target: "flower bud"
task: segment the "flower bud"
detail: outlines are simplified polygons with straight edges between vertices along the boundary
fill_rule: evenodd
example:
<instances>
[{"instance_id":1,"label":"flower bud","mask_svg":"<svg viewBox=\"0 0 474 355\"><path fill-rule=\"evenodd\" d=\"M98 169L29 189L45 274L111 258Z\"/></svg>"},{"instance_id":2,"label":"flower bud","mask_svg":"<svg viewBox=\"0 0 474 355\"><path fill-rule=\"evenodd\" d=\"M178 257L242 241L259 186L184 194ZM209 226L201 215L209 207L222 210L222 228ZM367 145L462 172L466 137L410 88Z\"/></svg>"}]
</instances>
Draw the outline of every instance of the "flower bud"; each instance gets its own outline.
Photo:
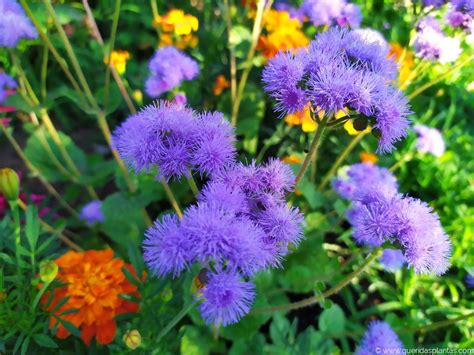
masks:
<instances>
[{"instance_id":1,"label":"flower bud","mask_svg":"<svg viewBox=\"0 0 474 355\"><path fill-rule=\"evenodd\" d=\"M124 334L123 338L122 338L127 347L133 350L141 346L141 336L138 330L129 330Z\"/></svg>"},{"instance_id":2,"label":"flower bud","mask_svg":"<svg viewBox=\"0 0 474 355\"><path fill-rule=\"evenodd\" d=\"M18 200L19 194L19 186L20 182L17 173L12 169L8 168L0 169L0 193L3 194L6 199L13 202Z\"/></svg>"},{"instance_id":3,"label":"flower bud","mask_svg":"<svg viewBox=\"0 0 474 355\"><path fill-rule=\"evenodd\" d=\"M39 273L41 281L42 281L46 283L52 282L56 277L58 273L58 265L55 263L51 261L45 261L40 264L40 268Z\"/></svg>"}]
</instances>

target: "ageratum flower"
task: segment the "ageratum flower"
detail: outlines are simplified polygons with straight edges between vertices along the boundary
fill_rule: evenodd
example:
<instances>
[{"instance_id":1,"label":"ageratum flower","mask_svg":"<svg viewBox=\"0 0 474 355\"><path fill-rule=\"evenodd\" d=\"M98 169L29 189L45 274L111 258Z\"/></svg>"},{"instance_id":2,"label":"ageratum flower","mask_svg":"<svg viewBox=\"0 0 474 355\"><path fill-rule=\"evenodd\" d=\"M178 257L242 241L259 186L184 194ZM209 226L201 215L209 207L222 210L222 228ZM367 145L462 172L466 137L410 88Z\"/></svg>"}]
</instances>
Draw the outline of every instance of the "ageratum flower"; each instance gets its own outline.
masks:
<instances>
[{"instance_id":1,"label":"ageratum flower","mask_svg":"<svg viewBox=\"0 0 474 355\"><path fill-rule=\"evenodd\" d=\"M401 195L397 191L397 184L392 174L386 169L367 164L356 164L348 169L348 178L337 178L333 183L334 188L343 197L352 200L353 204L347 213L348 219L353 228L353 237L358 243L374 247L378 247L388 242L401 249L408 265L414 269L417 274L435 274L440 275L446 272L449 266L449 257L451 253L451 242L443 230L437 214L425 203L417 199Z\"/></svg>"},{"instance_id":2,"label":"ageratum flower","mask_svg":"<svg viewBox=\"0 0 474 355\"><path fill-rule=\"evenodd\" d=\"M149 64L150 75L145 84L145 90L150 97L156 98L160 96L165 92L170 90L180 85L183 80L193 80L199 73L199 67L196 61L188 56L184 53L172 46L166 46L157 50L150 61Z\"/></svg>"},{"instance_id":3,"label":"ageratum flower","mask_svg":"<svg viewBox=\"0 0 474 355\"><path fill-rule=\"evenodd\" d=\"M459 39L446 36L442 31L436 19L428 16L421 20L420 21L417 26L417 32L414 41L414 51L417 56L423 59L433 61L438 61L442 64L444 64L456 61L462 51Z\"/></svg>"},{"instance_id":4,"label":"ageratum flower","mask_svg":"<svg viewBox=\"0 0 474 355\"><path fill-rule=\"evenodd\" d=\"M380 261L384 268L389 271L392 272L399 271L397 270L401 269L406 262L406 260L401 250L393 249L385 249L382 254L380 258Z\"/></svg>"},{"instance_id":5,"label":"ageratum flower","mask_svg":"<svg viewBox=\"0 0 474 355\"><path fill-rule=\"evenodd\" d=\"M359 27L362 19L362 16L359 7L356 5L347 3L345 0L304 0L301 9L315 26L323 26L325 25L330 26L336 24L342 27L347 25L353 28Z\"/></svg>"},{"instance_id":6,"label":"ageratum flower","mask_svg":"<svg viewBox=\"0 0 474 355\"><path fill-rule=\"evenodd\" d=\"M4 104L3 103L6 99L9 93L9 89L14 89L18 86L16 82L12 77L5 73L0 73L0 104Z\"/></svg>"},{"instance_id":7,"label":"ageratum flower","mask_svg":"<svg viewBox=\"0 0 474 355\"><path fill-rule=\"evenodd\" d=\"M405 137L409 124L408 117L410 113L407 100L403 94L392 85L397 75L397 66L394 60L388 57L389 46L379 40L374 39L373 33L333 28L316 36L315 40L311 42L307 50L301 50L297 53L281 52L267 64L263 72L264 89L276 100L275 110L283 116L303 110L309 103L314 114L322 114L332 117L342 110L348 114L357 113L372 123L374 128L380 133L378 152L388 152L394 149L394 143Z\"/></svg>"},{"instance_id":8,"label":"ageratum flower","mask_svg":"<svg viewBox=\"0 0 474 355\"><path fill-rule=\"evenodd\" d=\"M201 173L211 175L231 163L235 158L236 151L234 146L235 136L234 130L221 113L207 113L198 115L184 106L163 101L159 101L154 105L148 106L136 114L129 117L114 133L113 142L121 157L129 167L137 171L147 171L156 166L158 167L158 177L167 180L189 174L191 169L195 169Z\"/></svg>"},{"instance_id":9,"label":"ageratum flower","mask_svg":"<svg viewBox=\"0 0 474 355\"><path fill-rule=\"evenodd\" d=\"M389 324L383 321L372 321L369 325L367 330L362 340L355 353L357 355L372 355L388 352L399 352L401 353L404 347L398 336L392 329Z\"/></svg>"},{"instance_id":10,"label":"ageratum flower","mask_svg":"<svg viewBox=\"0 0 474 355\"><path fill-rule=\"evenodd\" d=\"M435 156L435 157L439 157L444 154L445 150L445 143L440 131L434 128L432 128L422 125L415 125L413 129L418 135L416 143L417 150L422 153L429 153Z\"/></svg>"},{"instance_id":11,"label":"ageratum flower","mask_svg":"<svg viewBox=\"0 0 474 355\"><path fill-rule=\"evenodd\" d=\"M422 0L422 5L425 7L432 6L436 8L438 8L442 6L443 4L447 2L447 0Z\"/></svg>"},{"instance_id":12,"label":"ageratum flower","mask_svg":"<svg viewBox=\"0 0 474 355\"><path fill-rule=\"evenodd\" d=\"M249 312L255 296L254 285L250 282L241 281L240 277L236 273L220 272L211 274L207 283L198 298L203 301L199 306L200 311L207 324L213 324L216 326L222 325L224 326L238 322L241 317Z\"/></svg>"},{"instance_id":13,"label":"ageratum flower","mask_svg":"<svg viewBox=\"0 0 474 355\"><path fill-rule=\"evenodd\" d=\"M465 281L465 282L468 288L474 288L474 274L469 272L466 274Z\"/></svg>"},{"instance_id":14,"label":"ageratum flower","mask_svg":"<svg viewBox=\"0 0 474 355\"><path fill-rule=\"evenodd\" d=\"M102 210L102 202L98 200L93 200L83 206L80 212L80 218L88 224L91 225L95 223L100 223L104 222L105 218L103 213Z\"/></svg>"},{"instance_id":15,"label":"ageratum flower","mask_svg":"<svg viewBox=\"0 0 474 355\"><path fill-rule=\"evenodd\" d=\"M305 20L305 16L304 12L302 8L297 8L291 5L284 1L276 1L274 5L274 8L279 11L283 11L287 12L292 19L296 19L300 22L303 23Z\"/></svg>"},{"instance_id":16,"label":"ageratum flower","mask_svg":"<svg viewBox=\"0 0 474 355\"><path fill-rule=\"evenodd\" d=\"M38 34L36 30L20 5L16 0L0 0L0 12L2 16L0 23L0 47L7 47L12 48L16 46L18 41L22 39L33 39L37 38Z\"/></svg>"}]
</instances>

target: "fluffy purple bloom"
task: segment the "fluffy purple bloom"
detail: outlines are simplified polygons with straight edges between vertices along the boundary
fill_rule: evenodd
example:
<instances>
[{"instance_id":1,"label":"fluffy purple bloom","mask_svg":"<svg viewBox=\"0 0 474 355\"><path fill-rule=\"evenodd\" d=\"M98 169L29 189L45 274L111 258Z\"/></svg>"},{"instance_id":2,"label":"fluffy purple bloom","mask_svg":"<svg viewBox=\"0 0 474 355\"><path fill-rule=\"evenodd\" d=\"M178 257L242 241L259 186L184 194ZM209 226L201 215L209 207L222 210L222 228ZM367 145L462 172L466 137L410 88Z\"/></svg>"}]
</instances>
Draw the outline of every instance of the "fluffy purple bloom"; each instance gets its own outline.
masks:
<instances>
[{"instance_id":1,"label":"fluffy purple bloom","mask_svg":"<svg viewBox=\"0 0 474 355\"><path fill-rule=\"evenodd\" d=\"M404 347L397 334L393 330L388 323L381 321L372 321L369 325L360 344L355 353L357 355L372 355L379 354L391 351L401 353Z\"/></svg>"},{"instance_id":2,"label":"fluffy purple bloom","mask_svg":"<svg viewBox=\"0 0 474 355\"><path fill-rule=\"evenodd\" d=\"M429 153L435 156L435 157L439 157L444 154L445 150L445 143L440 131L434 128L432 128L422 125L415 125L413 129L418 135L416 143L417 150L422 153Z\"/></svg>"},{"instance_id":3,"label":"fluffy purple bloom","mask_svg":"<svg viewBox=\"0 0 474 355\"><path fill-rule=\"evenodd\" d=\"M179 220L176 216L166 215L159 221L155 221L155 224L146 231L145 235L145 239L143 243L143 257L145 262L152 272L159 276L163 276L169 273L176 277L187 267L193 262L194 257L194 252L193 247L189 240L182 233Z\"/></svg>"},{"instance_id":4,"label":"fluffy purple bloom","mask_svg":"<svg viewBox=\"0 0 474 355\"><path fill-rule=\"evenodd\" d=\"M187 98L184 92L179 92L174 95L173 100L172 102L177 105L185 106L187 103Z\"/></svg>"},{"instance_id":5,"label":"fluffy purple bloom","mask_svg":"<svg viewBox=\"0 0 474 355\"><path fill-rule=\"evenodd\" d=\"M293 191L295 181L295 177L293 171L289 165L284 163L280 160L276 158L272 158L267 162L263 168L263 172L262 177L264 183L269 192L276 194L284 194Z\"/></svg>"},{"instance_id":6,"label":"fluffy purple bloom","mask_svg":"<svg viewBox=\"0 0 474 355\"><path fill-rule=\"evenodd\" d=\"M233 188L222 182L216 181L211 181L205 185L198 195L198 203L212 202L216 206L231 213L238 214L244 214L249 212L249 208L246 196L239 188Z\"/></svg>"},{"instance_id":7,"label":"fluffy purple bloom","mask_svg":"<svg viewBox=\"0 0 474 355\"><path fill-rule=\"evenodd\" d=\"M423 59L433 61L438 61L442 64L453 62L458 58L462 51L459 39L446 36L440 29L439 25L435 19L431 17L425 17L418 24L414 42L414 50L417 56Z\"/></svg>"},{"instance_id":8,"label":"fluffy purple bloom","mask_svg":"<svg viewBox=\"0 0 474 355\"><path fill-rule=\"evenodd\" d=\"M432 6L436 8L437 8L441 6L445 3L446 3L446 0L422 0L422 5L425 7Z\"/></svg>"},{"instance_id":9,"label":"fluffy purple bloom","mask_svg":"<svg viewBox=\"0 0 474 355\"><path fill-rule=\"evenodd\" d=\"M4 102L8 95L7 90L10 89L14 89L18 86L16 82L12 77L5 73L0 73L0 105Z\"/></svg>"},{"instance_id":10,"label":"fluffy purple bloom","mask_svg":"<svg viewBox=\"0 0 474 355\"><path fill-rule=\"evenodd\" d=\"M368 43L374 43L386 49L387 54L391 46L389 44L381 32L378 31L371 28L361 28L353 31L353 33L361 37Z\"/></svg>"},{"instance_id":11,"label":"fluffy purple bloom","mask_svg":"<svg viewBox=\"0 0 474 355\"><path fill-rule=\"evenodd\" d=\"M196 61L173 46L166 46L157 50L150 61L149 64L150 75L145 84L145 90L149 96L155 98L160 96L165 92L170 90L180 85L183 80L193 80L199 73L199 67Z\"/></svg>"},{"instance_id":12,"label":"fluffy purple bloom","mask_svg":"<svg viewBox=\"0 0 474 355\"><path fill-rule=\"evenodd\" d=\"M91 225L95 223L100 223L104 222L105 218L101 208L102 208L102 202L98 200L93 200L83 206L80 212L80 218L88 224Z\"/></svg>"},{"instance_id":13,"label":"fluffy purple bloom","mask_svg":"<svg viewBox=\"0 0 474 355\"><path fill-rule=\"evenodd\" d=\"M188 175L193 168L203 174L211 175L234 161L236 155L234 144L235 138L234 129L223 117L221 113L209 113L197 115L191 110L181 105L172 104L165 101L160 101L153 105L146 107L136 114L129 117L114 133L113 142L121 157L130 167L137 171L148 171L153 167L158 166L158 178L167 180Z\"/></svg>"},{"instance_id":14,"label":"fluffy purple bloom","mask_svg":"<svg viewBox=\"0 0 474 355\"><path fill-rule=\"evenodd\" d=\"M302 9L294 7L284 1L278 1L274 4L274 8L279 11L285 11L289 13L290 18L296 19L302 23L305 19L305 15Z\"/></svg>"},{"instance_id":15,"label":"fluffy purple bloom","mask_svg":"<svg viewBox=\"0 0 474 355\"><path fill-rule=\"evenodd\" d=\"M393 272L397 271L403 267L403 266L406 262L406 260L401 250L393 249L385 249L382 254L380 258L380 261L386 270Z\"/></svg>"},{"instance_id":16,"label":"fluffy purple bloom","mask_svg":"<svg viewBox=\"0 0 474 355\"><path fill-rule=\"evenodd\" d=\"M445 273L450 265L449 260L451 252L451 243L448 237L443 230L437 214L425 203L417 199L406 197L396 203L398 217L401 221L401 225L397 234L398 240L402 247L409 266L414 268L416 274L432 274L441 275Z\"/></svg>"},{"instance_id":17,"label":"fluffy purple bloom","mask_svg":"<svg viewBox=\"0 0 474 355\"><path fill-rule=\"evenodd\" d=\"M345 176L337 177L333 182L333 187L338 194L342 197L351 200L366 202L374 192L383 197L388 199L396 195L398 191L398 184L395 177L393 175L388 169L371 164L365 163L358 163L350 166L346 172Z\"/></svg>"},{"instance_id":18,"label":"fluffy purple bloom","mask_svg":"<svg viewBox=\"0 0 474 355\"><path fill-rule=\"evenodd\" d=\"M197 143L193 150L193 155L192 159L198 170L202 174L213 174L224 168L228 164L234 162L236 154L235 141L235 132L230 122L225 119L222 113L217 112L213 113L204 113L199 115L196 123L199 128L196 139Z\"/></svg>"},{"instance_id":19,"label":"fluffy purple bloom","mask_svg":"<svg viewBox=\"0 0 474 355\"><path fill-rule=\"evenodd\" d=\"M344 110L349 114L354 111L366 117L380 133L378 152L388 152L394 149L394 143L406 136L409 123L408 117L411 112L406 97L392 85L397 73L397 66L394 60L388 57L388 46L386 41L374 38L374 35L363 31L349 31L342 29L334 28L317 35L306 50L301 50L295 54L289 53L279 53L264 69L263 76L264 88L276 101L275 110L283 115L302 110L310 102L312 112L324 111L326 116L332 117L337 111Z\"/></svg>"},{"instance_id":20,"label":"fluffy purple bloom","mask_svg":"<svg viewBox=\"0 0 474 355\"><path fill-rule=\"evenodd\" d=\"M18 41L22 39L33 39L37 38L38 34L36 30L20 5L16 0L0 0L0 12L2 16L0 23L0 47L7 47L12 48L16 46Z\"/></svg>"},{"instance_id":21,"label":"fluffy purple bloom","mask_svg":"<svg viewBox=\"0 0 474 355\"><path fill-rule=\"evenodd\" d=\"M474 1L472 0L452 0L451 3L455 10L470 15L471 17L474 16Z\"/></svg>"},{"instance_id":22,"label":"fluffy purple bloom","mask_svg":"<svg viewBox=\"0 0 474 355\"><path fill-rule=\"evenodd\" d=\"M304 0L300 8L309 18L312 23L316 26L320 26L337 24L342 27L347 25L353 28L358 28L362 19L360 10L356 5L347 3L345 0Z\"/></svg>"},{"instance_id":23,"label":"fluffy purple bloom","mask_svg":"<svg viewBox=\"0 0 474 355\"><path fill-rule=\"evenodd\" d=\"M255 296L254 286L251 282L243 282L237 274L224 272L220 272L211 274L207 283L198 297L202 302L199 306L200 312L207 324L213 324L216 326L222 325L224 326L238 322L240 318L249 312Z\"/></svg>"}]
</instances>

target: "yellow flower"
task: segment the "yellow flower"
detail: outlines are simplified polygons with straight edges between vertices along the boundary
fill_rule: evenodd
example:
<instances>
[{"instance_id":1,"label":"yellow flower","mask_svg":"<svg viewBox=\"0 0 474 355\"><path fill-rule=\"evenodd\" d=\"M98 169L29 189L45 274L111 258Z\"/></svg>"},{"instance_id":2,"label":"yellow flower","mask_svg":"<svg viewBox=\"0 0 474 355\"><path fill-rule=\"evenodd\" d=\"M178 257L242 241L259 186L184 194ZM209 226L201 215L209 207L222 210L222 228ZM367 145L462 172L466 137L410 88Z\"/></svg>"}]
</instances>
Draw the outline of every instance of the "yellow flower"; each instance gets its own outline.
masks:
<instances>
[{"instance_id":1,"label":"yellow flower","mask_svg":"<svg viewBox=\"0 0 474 355\"><path fill-rule=\"evenodd\" d=\"M399 83L401 87L409 78L412 72L414 65L414 57L412 52L403 48L400 44L396 43L392 43L389 52L389 56L393 58L399 62Z\"/></svg>"},{"instance_id":2,"label":"yellow flower","mask_svg":"<svg viewBox=\"0 0 474 355\"><path fill-rule=\"evenodd\" d=\"M171 9L169 12L162 16L157 16L154 20L153 25L161 29L163 32L160 37L160 46L175 45L177 48L184 49L188 47L194 47L197 45L198 41L197 37L193 36L192 33L197 31L199 27L199 20L194 16L189 14L185 14L183 10L179 9Z\"/></svg>"},{"instance_id":3,"label":"yellow flower","mask_svg":"<svg viewBox=\"0 0 474 355\"><path fill-rule=\"evenodd\" d=\"M304 161L301 158L296 155L287 155L289 156L285 156L281 159L284 163L291 164L300 164Z\"/></svg>"},{"instance_id":4,"label":"yellow flower","mask_svg":"<svg viewBox=\"0 0 474 355\"><path fill-rule=\"evenodd\" d=\"M285 121L288 125L293 126L301 125L303 132L307 133L316 131L317 126L317 122L311 118L310 109L309 111L310 106L309 102L303 111L297 112L293 114L290 114L285 117ZM338 119L346 116L346 114L342 109L336 113L335 118ZM317 114L320 120L324 117L325 111L320 109Z\"/></svg>"},{"instance_id":5,"label":"yellow flower","mask_svg":"<svg viewBox=\"0 0 474 355\"><path fill-rule=\"evenodd\" d=\"M141 344L141 335L138 330L134 329L136 330L130 330L125 333L122 338L127 347L133 350L137 349Z\"/></svg>"},{"instance_id":6,"label":"yellow flower","mask_svg":"<svg viewBox=\"0 0 474 355\"><path fill-rule=\"evenodd\" d=\"M222 75L217 76L217 77L214 84L213 91L213 92L215 96L220 96L222 93L224 89L229 88L230 84L229 82L224 75L220 74Z\"/></svg>"},{"instance_id":7,"label":"yellow flower","mask_svg":"<svg viewBox=\"0 0 474 355\"><path fill-rule=\"evenodd\" d=\"M378 159L376 155L368 152L361 152L360 155L360 160L365 163L374 164L378 161Z\"/></svg>"},{"instance_id":8,"label":"yellow flower","mask_svg":"<svg viewBox=\"0 0 474 355\"><path fill-rule=\"evenodd\" d=\"M264 26L267 32L267 35L261 35L259 39L258 49L262 51L263 55L269 59L273 57L281 50L288 50L295 49L309 45L309 40L301 30L302 24L296 19L291 18L288 12L284 11L270 10L264 20Z\"/></svg>"},{"instance_id":9,"label":"yellow flower","mask_svg":"<svg viewBox=\"0 0 474 355\"><path fill-rule=\"evenodd\" d=\"M115 50L110 53L110 62L111 64L119 74L123 74L125 72L126 68L126 62L130 59L130 55L128 51L122 50ZM107 57L103 59L105 64L109 64L109 57Z\"/></svg>"}]
</instances>

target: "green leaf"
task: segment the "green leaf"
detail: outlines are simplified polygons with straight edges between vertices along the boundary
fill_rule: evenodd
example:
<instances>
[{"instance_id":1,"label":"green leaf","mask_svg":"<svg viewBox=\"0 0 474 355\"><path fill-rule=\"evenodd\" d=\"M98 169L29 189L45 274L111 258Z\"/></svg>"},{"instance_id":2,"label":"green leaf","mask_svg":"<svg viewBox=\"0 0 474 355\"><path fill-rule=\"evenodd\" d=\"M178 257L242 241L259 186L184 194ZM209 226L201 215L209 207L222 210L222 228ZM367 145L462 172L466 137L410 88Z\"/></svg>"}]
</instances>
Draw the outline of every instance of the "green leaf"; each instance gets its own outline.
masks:
<instances>
[{"instance_id":1,"label":"green leaf","mask_svg":"<svg viewBox=\"0 0 474 355\"><path fill-rule=\"evenodd\" d=\"M72 334L77 337L80 337L81 335L80 331L75 325L68 321L63 319L57 318L55 319L58 319L61 324L62 324L64 328Z\"/></svg>"},{"instance_id":2,"label":"green leaf","mask_svg":"<svg viewBox=\"0 0 474 355\"><path fill-rule=\"evenodd\" d=\"M298 190L300 190L312 209L316 209L324 205L325 201L325 199L324 195L316 190L316 186L310 182L306 179L306 178L302 180L298 186Z\"/></svg>"},{"instance_id":3,"label":"green leaf","mask_svg":"<svg viewBox=\"0 0 474 355\"><path fill-rule=\"evenodd\" d=\"M337 336L344 332L345 326L345 316L343 311L339 305L333 304L331 308L325 309L321 314L319 318L319 323L318 321L320 331L330 336Z\"/></svg>"},{"instance_id":4,"label":"green leaf","mask_svg":"<svg viewBox=\"0 0 474 355\"><path fill-rule=\"evenodd\" d=\"M50 337L48 335L42 334L34 334L32 337L33 339L39 346L49 348L57 348L58 346L54 340Z\"/></svg>"},{"instance_id":5,"label":"green leaf","mask_svg":"<svg viewBox=\"0 0 474 355\"><path fill-rule=\"evenodd\" d=\"M206 355L210 353L210 345L213 341L209 334L204 334L198 327L192 326L185 326L181 331L183 334L181 338L180 351L181 354L192 355Z\"/></svg>"},{"instance_id":6,"label":"green leaf","mask_svg":"<svg viewBox=\"0 0 474 355\"><path fill-rule=\"evenodd\" d=\"M25 230L27 238L31 251L35 251L40 231L40 223L39 221L36 207L34 205L30 204L27 209L26 214L26 226Z\"/></svg>"},{"instance_id":7,"label":"green leaf","mask_svg":"<svg viewBox=\"0 0 474 355\"><path fill-rule=\"evenodd\" d=\"M25 154L31 162L42 174L45 178L51 182L55 182L68 181L70 178L59 166L66 170L68 166L62 154L49 133L42 129L38 129L28 138L25 150ZM85 153L75 145L71 138L62 132L58 132L60 141L71 158L80 171L84 171L87 164Z\"/></svg>"},{"instance_id":8,"label":"green leaf","mask_svg":"<svg viewBox=\"0 0 474 355\"><path fill-rule=\"evenodd\" d=\"M21 347L20 353L22 354L20 355L25 355L27 352L29 345L31 337L30 339L29 335L24 341Z\"/></svg>"}]
</instances>

